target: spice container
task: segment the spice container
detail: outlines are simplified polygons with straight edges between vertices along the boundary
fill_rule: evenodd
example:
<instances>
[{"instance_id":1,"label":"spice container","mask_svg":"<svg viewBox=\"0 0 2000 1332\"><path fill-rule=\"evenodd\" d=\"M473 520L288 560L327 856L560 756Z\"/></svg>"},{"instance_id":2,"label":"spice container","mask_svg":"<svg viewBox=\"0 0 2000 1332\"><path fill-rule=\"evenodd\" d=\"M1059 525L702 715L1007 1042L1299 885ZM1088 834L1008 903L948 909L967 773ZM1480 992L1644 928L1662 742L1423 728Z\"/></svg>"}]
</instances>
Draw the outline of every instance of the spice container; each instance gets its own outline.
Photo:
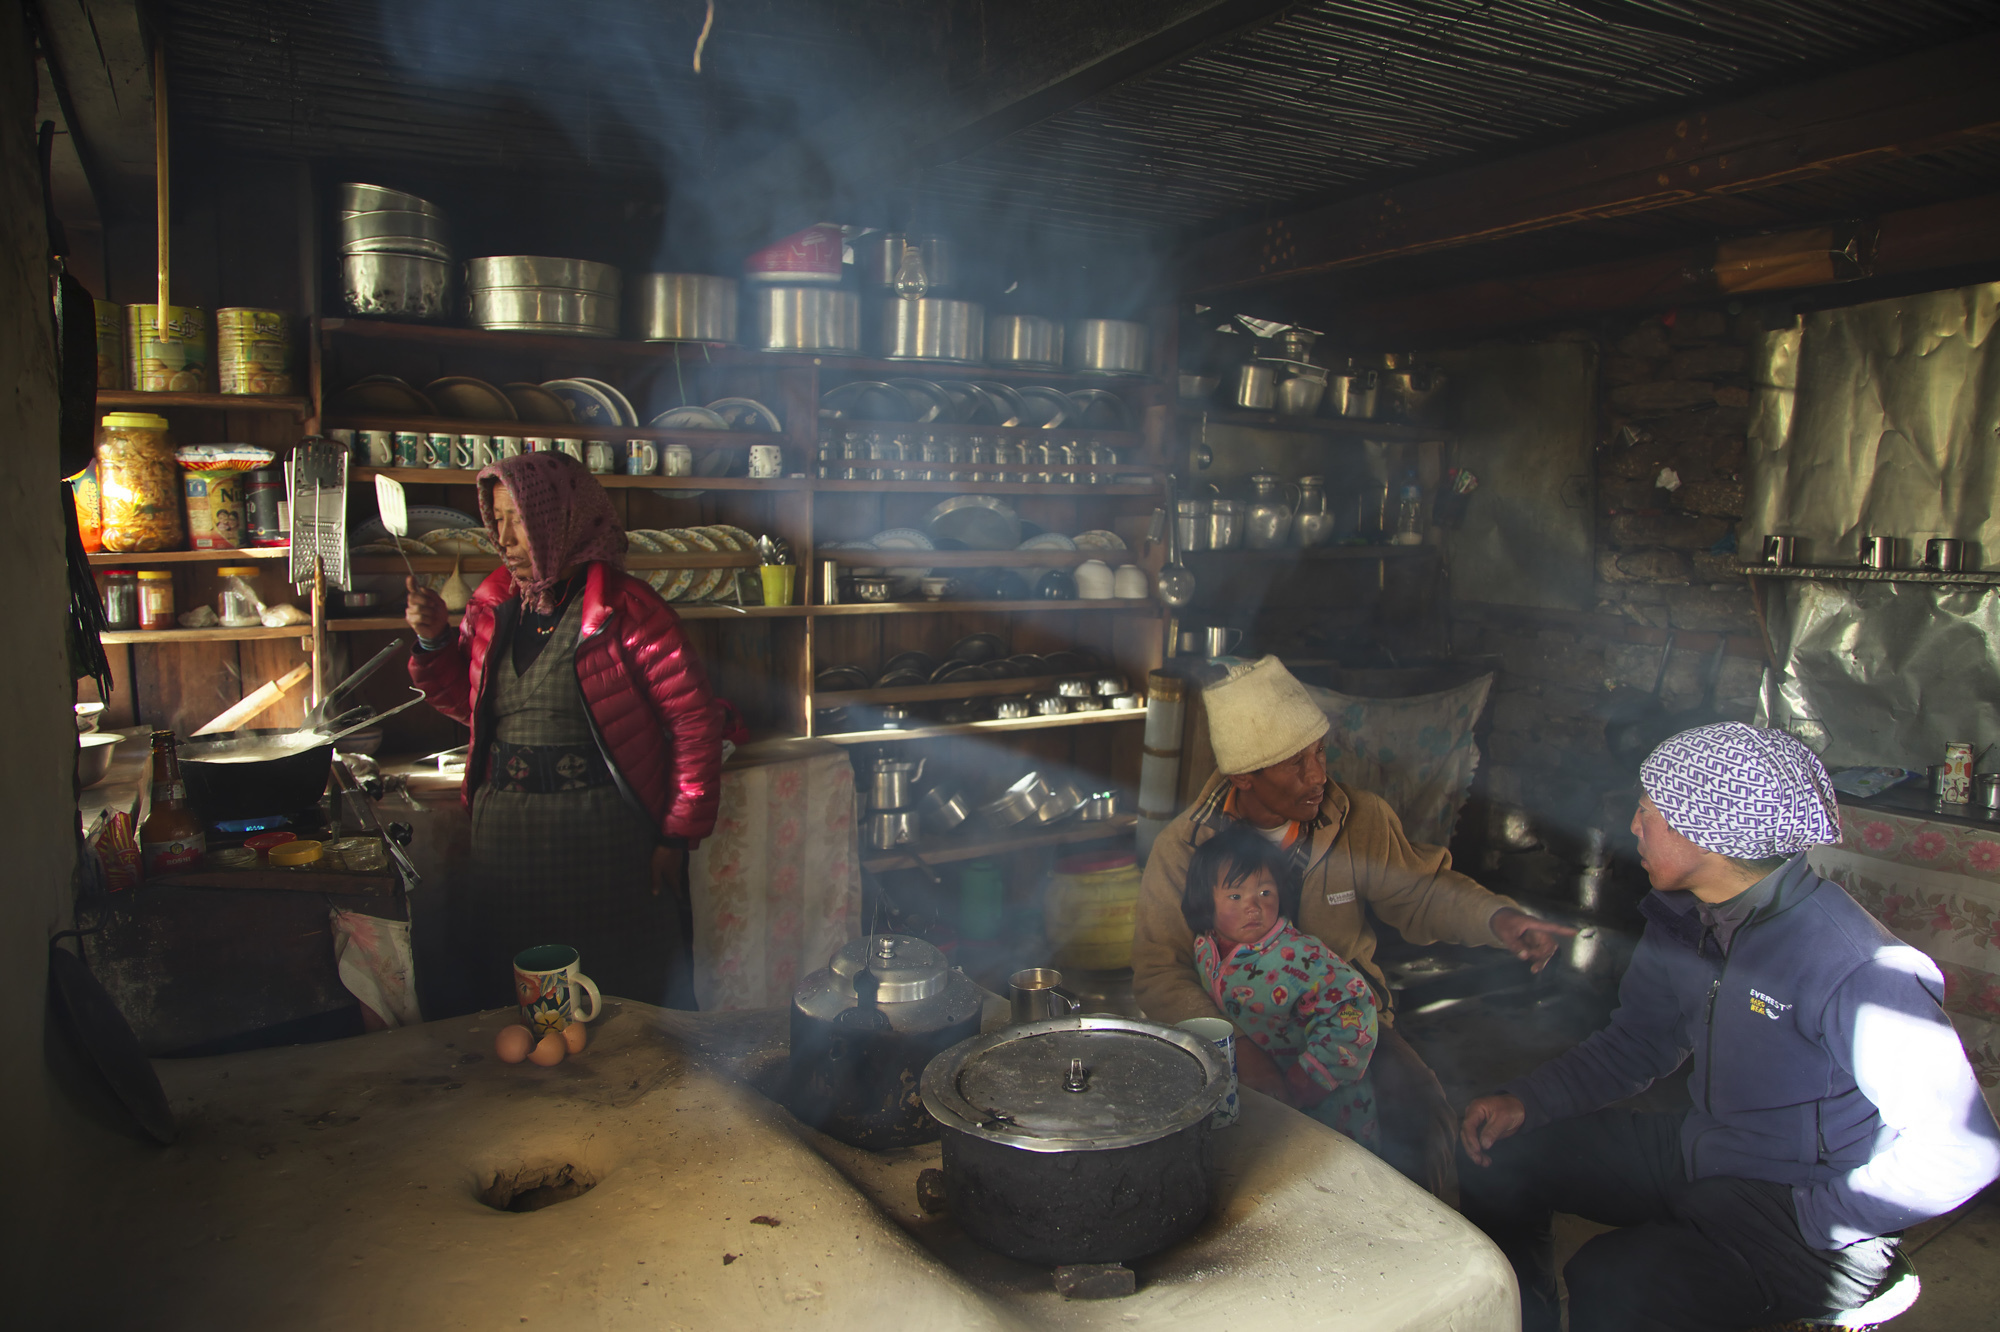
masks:
<instances>
[{"instance_id":1,"label":"spice container","mask_svg":"<svg viewBox=\"0 0 2000 1332\"><path fill-rule=\"evenodd\" d=\"M254 566L227 566L216 571L223 582L218 595L218 616L223 627L245 627L261 625L264 608L252 581L260 571Z\"/></svg>"},{"instance_id":2,"label":"spice container","mask_svg":"<svg viewBox=\"0 0 2000 1332\"><path fill-rule=\"evenodd\" d=\"M139 628L149 631L167 630L176 627L174 590L171 571L145 570L137 573L139 610Z\"/></svg>"},{"instance_id":3,"label":"spice container","mask_svg":"<svg viewBox=\"0 0 2000 1332\"><path fill-rule=\"evenodd\" d=\"M327 868L324 859L324 845L318 840L299 839L271 848L267 854L269 863L274 866L304 870L315 870Z\"/></svg>"},{"instance_id":4,"label":"spice container","mask_svg":"<svg viewBox=\"0 0 2000 1332\"><path fill-rule=\"evenodd\" d=\"M106 570L103 599L106 628L113 630L133 630L139 628L139 610L137 572L130 569Z\"/></svg>"},{"instance_id":5,"label":"spice container","mask_svg":"<svg viewBox=\"0 0 2000 1332\"><path fill-rule=\"evenodd\" d=\"M95 448L103 518L102 540L107 551L125 553L156 552L182 548L186 537L181 513L182 472L169 439L167 420L149 413L113 413L103 416Z\"/></svg>"}]
</instances>

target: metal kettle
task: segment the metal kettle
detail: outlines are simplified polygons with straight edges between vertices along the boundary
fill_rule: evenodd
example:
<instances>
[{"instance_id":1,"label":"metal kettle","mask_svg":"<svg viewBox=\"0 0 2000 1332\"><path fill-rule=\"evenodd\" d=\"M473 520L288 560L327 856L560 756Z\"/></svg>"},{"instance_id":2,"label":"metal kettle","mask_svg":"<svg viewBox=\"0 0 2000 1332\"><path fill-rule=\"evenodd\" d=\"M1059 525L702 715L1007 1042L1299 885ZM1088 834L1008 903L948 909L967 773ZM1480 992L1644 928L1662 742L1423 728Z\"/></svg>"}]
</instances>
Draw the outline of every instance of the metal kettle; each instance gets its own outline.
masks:
<instances>
[{"instance_id":1,"label":"metal kettle","mask_svg":"<svg viewBox=\"0 0 2000 1332\"><path fill-rule=\"evenodd\" d=\"M938 1137L938 1125L923 1109L919 1088L924 1066L940 1052L979 1033L983 992L928 942L911 936L882 934L851 940L833 956L830 966L808 975L795 994L790 1012L790 1063L784 1101L796 1119L850 1145L875 1150L927 1142Z\"/></svg>"},{"instance_id":2,"label":"metal kettle","mask_svg":"<svg viewBox=\"0 0 2000 1332\"><path fill-rule=\"evenodd\" d=\"M1244 533L1247 546L1252 549L1280 549L1290 544L1293 510L1284 500L1282 489L1290 485L1273 474L1259 472L1248 477L1253 492L1244 516Z\"/></svg>"},{"instance_id":3,"label":"metal kettle","mask_svg":"<svg viewBox=\"0 0 2000 1332\"><path fill-rule=\"evenodd\" d=\"M921 778L926 760L921 759L913 763L881 757L874 763L870 779L870 809L874 812L899 811L913 807L916 797L915 785Z\"/></svg>"},{"instance_id":4,"label":"metal kettle","mask_svg":"<svg viewBox=\"0 0 2000 1332\"><path fill-rule=\"evenodd\" d=\"M1328 505L1325 490L1325 478L1318 476L1306 476L1299 479L1300 497L1292 525L1294 541L1300 548L1309 548L1323 544L1332 536L1335 526L1335 517Z\"/></svg>"}]
</instances>

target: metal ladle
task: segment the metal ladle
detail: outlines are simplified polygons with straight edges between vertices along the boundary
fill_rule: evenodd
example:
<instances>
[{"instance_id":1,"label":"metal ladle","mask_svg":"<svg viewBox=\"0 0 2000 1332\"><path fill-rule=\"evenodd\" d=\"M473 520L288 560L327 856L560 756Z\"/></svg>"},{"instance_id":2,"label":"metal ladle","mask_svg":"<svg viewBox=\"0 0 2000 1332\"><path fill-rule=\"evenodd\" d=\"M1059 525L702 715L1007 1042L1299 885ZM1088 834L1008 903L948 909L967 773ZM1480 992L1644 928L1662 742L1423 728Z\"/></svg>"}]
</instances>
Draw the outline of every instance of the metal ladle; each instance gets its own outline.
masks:
<instances>
[{"instance_id":1,"label":"metal ladle","mask_svg":"<svg viewBox=\"0 0 2000 1332\"><path fill-rule=\"evenodd\" d=\"M1167 560L1157 578L1156 589L1158 598L1167 608L1180 609L1192 603L1197 593L1197 582L1193 573L1180 563L1175 518L1176 511L1175 500L1177 477L1170 474L1166 477L1164 519Z\"/></svg>"}]
</instances>

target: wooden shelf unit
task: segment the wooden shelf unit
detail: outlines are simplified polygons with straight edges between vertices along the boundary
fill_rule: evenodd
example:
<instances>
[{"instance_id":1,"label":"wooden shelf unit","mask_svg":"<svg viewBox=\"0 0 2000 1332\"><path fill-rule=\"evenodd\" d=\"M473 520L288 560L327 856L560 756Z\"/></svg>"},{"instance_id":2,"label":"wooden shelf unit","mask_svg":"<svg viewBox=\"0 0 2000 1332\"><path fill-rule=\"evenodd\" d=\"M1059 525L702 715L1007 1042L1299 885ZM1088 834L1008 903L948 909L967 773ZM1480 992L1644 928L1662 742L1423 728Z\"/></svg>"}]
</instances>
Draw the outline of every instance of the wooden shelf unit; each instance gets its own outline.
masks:
<instances>
[{"instance_id":1,"label":"wooden shelf unit","mask_svg":"<svg viewBox=\"0 0 2000 1332\"><path fill-rule=\"evenodd\" d=\"M87 558L92 567L104 568L189 563L227 563L239 561L288 560L290 551L288 546L255 548L208 550L191 550L136 553L105 552L90 554Z\"/></svg>"}]
</instances>

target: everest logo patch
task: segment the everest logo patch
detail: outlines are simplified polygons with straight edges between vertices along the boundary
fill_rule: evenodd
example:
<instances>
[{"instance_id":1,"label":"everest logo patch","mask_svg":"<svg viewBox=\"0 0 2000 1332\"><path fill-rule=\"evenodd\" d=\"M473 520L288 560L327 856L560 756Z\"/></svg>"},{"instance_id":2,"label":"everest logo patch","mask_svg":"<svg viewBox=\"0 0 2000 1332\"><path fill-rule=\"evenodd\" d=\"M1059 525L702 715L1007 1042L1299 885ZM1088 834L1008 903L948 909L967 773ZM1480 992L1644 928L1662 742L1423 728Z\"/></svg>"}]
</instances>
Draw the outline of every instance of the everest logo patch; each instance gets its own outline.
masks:
<instances>
[{"instance_id":1,"label":"everest logo patch","mask_svg":"<svg viewBox=\"0 0 2000 1332\"><path fill-rule=\"evenodd\" d=\"M1754 989L1750 989L1749 1007L1752 1014L1766 1017L1772 1020L1779 1020L1784 1013L1788 1012L1793 1005L1780 1002Z\"/></svg>"}]
</instances>

